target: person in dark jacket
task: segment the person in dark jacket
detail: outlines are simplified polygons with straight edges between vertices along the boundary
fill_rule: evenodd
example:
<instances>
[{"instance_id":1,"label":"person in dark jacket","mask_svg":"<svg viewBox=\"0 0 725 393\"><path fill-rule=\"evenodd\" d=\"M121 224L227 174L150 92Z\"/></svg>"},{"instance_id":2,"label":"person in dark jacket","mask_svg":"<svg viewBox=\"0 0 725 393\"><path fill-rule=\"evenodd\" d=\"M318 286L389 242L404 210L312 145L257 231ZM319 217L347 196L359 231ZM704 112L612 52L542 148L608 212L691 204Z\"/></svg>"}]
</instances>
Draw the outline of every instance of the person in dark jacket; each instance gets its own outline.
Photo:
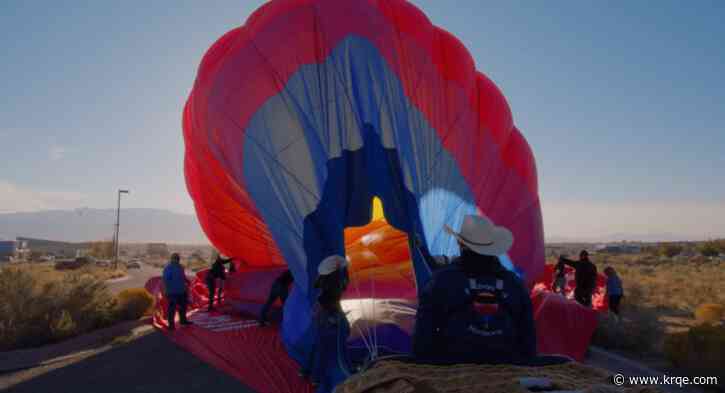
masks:
<instances>
[{"instance_id":1,"label":"person in dark jacket","mask_svg":"<svg viewBox=\"0 0 725 393\"><path fill-rule=\"evenodd\" d=\"M260 313L259 324L263 326L267 325L267 318L269 310L276 300L279 298L283 306L288 296L290 285L295 281L290 270L286 270L276 278L272 285L266 302L262 308Z\"/></svg>"},{"instance_id":2,"label":"person in dark jacket","mask_svg":"<svg viewBox=\"0 0 725 393\"><path fill-rule=\"evenodd\" d=\"M565 263L561 260L559 260L555 267L554 276L552 287L553 292L558 293L564 294L566 286L566 280Z\"/></svg>"},{"instance_id":3,"label":"person in dark jacket","mask_svg":"<svg viewBox=\"0 0 725 393\"><path fill-rule=\"evenodd\" d=\"M568 259L563 256L560 256L559 261L575 269L575 282L576 286L574 294L575 300L586 307L592 307L592 295L596 287L597 275L597 267L589 259L589 253L585 250L580 251L580 259L577 261L573 261Z\"/></svg>"},{"instance_id":4,"label":"person in dark jacket","mask_svg":"<svg viewBox=\"0 0 725 393\"><path fill-rule=\"evenodd\" d=\"M217 298L217 304L221 304L221 298L223 287L223 283L226 278L224 264L231 263L232 259L225 259L218 254L217 257L206 275L205 282L209 292L209 300L208 311L214 311L214 299ZM220 284L217 292L217 289L218 280Z\"/></svg>"},{"instance_id":5,"label":"person in dark jacket","mask_svg":"<svg viewBox=\"0 0 725 393\"><path fill-rule=\"evenodd\" d=\"M418 362L432 364L455 364L462 363L540 365L561 363L569 360L557 357L538 357L536 350L536 336L532 306L528 290L518 276L501 265L498 255L505 255L513 243L513 235L508 229L495 226L487 217L468 215L464 219L461 231L457 233L446 226L446 231L457 238L461 254L449 264L435 271L429 281L425 283L421 292L413 337L413 353Z\"/></svg>"},{"instance_id":6,"label":"person in dark jacket","mask_svg":"<svg viewBox=\"0 0 725 393\"><path fill-rule=\"evenodd\" d=\"M181 325L187 325L193 324L187 318L186 313L188 302L188 295L187 288L189 281L186 276L183 267L180 263L180 257L178 253L172 254L169 262L164 268L162 274L163 292L168 302L167 315L168 330L175 330L175 315L178 308Z\"/></svg>"},{"instance_id":7,"label":"person in dark jacket","mask_svg":"<svg viewBox=\"0 0 725 393\"><path fill-rule=\"evenodd\" d=\"M330 391L349 375L350 363L347 351L347 340L350 334L350 325L341 306L341 298L349 284L349 275L347 270L348 262L345 257L338 255L333 255L324 259L318 267L318 276L314 287L320 291L313 309L313 329L315 336L315 343L309 360L300 371L300 375L309 378L313 385L319 385L318 391Z\"/></svg>"}]
</instances>

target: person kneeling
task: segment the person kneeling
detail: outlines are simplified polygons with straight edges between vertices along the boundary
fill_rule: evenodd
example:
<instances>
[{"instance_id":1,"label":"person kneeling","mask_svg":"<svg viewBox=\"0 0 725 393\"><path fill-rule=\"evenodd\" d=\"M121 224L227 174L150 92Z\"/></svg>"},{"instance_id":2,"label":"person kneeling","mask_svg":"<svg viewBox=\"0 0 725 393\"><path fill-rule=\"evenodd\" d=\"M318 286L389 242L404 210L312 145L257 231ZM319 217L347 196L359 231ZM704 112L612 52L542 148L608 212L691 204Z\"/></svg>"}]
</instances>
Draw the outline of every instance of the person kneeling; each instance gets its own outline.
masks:
<instances>
[{"instance_id":1,"label":"person kneeling","mask_svg":"<svg viewBox=\"0 0 725 393\"><path fill-rule=\"evenodd\" d=\"M457 239L461 254L447 266L434 272L421 291L413 338L413 352L417 362L433 364L458 364L463 363L537 365L564 363L569 359L560 357L536 357L536 335L531 301L528 290L516 274L504 268L497 257L506 254L513 243L513 235L508 229L496 226L486 217L469 215L464 218L461 231L457 232L446 226L446 231Z\"/></svg>"},{"instance_id":2,"label":"person kneeling","mask_svg":"<svg viewBox=\"0 0 725 393\"><path fill-rule=\"evenodd\" d=\"M277 299L281 300L282 308L289 294L289 288L295 280L290 270L286 270L276 278L271 287L267 300L263 306L260 313L259 322L260 326L266 326L268 323L268 315L269 311Z\"/></svg>"}]
</instances>

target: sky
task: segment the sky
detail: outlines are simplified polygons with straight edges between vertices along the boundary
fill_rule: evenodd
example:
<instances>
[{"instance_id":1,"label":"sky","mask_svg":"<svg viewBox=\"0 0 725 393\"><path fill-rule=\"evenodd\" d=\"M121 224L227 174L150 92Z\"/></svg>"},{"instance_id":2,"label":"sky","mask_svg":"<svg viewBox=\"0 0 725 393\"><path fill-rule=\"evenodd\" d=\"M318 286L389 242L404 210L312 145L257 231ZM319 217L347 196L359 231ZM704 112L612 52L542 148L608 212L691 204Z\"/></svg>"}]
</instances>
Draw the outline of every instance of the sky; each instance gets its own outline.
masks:
<instances>
[{"instance_id":1,"label":"sky","mask_svg":"<svg viewBox=\"0 0 725 393\"><path fill-rule=\"evenodd\" d=\"M454 34L468 47L478 67L500 87L512 108L515 121L536 154L546 239L604 239L614 235L695 239L725 236L725 46L721 45L725 32L725 1L703 1L685 4L677 1L643 2L581 2L570 0L555 2L502 2L413 0L433 22ZM185 213L194 213L183 179L182 108L205 50L223 33L241 24L263 1L240 0L194 1L54 2L0 1L0 92L0 212L115 206L117 188L129 188L123 207L163 208Z\"/></svg>"}]
</instances>

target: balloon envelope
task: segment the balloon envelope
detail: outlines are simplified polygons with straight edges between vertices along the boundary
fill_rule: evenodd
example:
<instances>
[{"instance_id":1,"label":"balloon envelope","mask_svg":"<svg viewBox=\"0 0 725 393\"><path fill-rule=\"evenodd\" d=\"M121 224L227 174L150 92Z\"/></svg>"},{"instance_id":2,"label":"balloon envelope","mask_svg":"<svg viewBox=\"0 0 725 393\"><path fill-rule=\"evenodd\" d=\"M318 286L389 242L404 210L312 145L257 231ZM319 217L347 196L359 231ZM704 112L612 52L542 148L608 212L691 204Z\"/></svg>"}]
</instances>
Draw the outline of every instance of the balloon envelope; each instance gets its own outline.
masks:
<instances>
[{"instance_id":1,"label":"balloon envelope","mask_svg":"<svg viewBox=\"0 0 725 393\"><path fill-rule=\"evenodd\" d=\"M405 0L278 0L269 2L251 15L244 25L225 34L205 54L184 111L185 167L187 185L205 234L223 254L243 259L246 266L264 269L287 265L295 277L294 289L285 306L283 336L289 353L300 362L308 356L312 342L309 323L316 292L313 286L319 262L328 255L347 253L352 259L353 282L358 299L379 296L410 298L432 273L419 253L408 251L408 235L418 236L433 255L454 255L459 252L455 240L442 231L444 225L459 228L465 214L484 214L514 234L514 245L506 258L530 285L543 269L543 234L534 158L526 141L514 124L507 102L493 82L477 70L469 53L457 38L430 23L422 12ZM372 200L381 199L387 224L369 227L364 232L344 229L367 225L375 215Z\"/></svg>"}]
</instances>

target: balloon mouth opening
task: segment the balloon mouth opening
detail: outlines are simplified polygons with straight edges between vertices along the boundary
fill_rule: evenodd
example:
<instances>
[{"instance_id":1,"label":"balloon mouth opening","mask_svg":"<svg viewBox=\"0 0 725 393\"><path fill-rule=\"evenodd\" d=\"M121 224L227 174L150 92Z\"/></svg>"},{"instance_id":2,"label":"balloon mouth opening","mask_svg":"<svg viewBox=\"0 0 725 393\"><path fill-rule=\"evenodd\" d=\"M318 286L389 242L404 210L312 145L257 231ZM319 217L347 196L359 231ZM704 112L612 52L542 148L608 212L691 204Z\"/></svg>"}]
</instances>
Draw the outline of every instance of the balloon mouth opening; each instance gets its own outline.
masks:
<instances>
[{"instance_id":1,"label":"balloon mouth opening","mask_svg":"<svg viewBox=\"0 0 725 393\"><path fill-rule=\"evenodd\" d=\"M385 216L385 210L382 200L376 196L371 201L371 220L363 226L349 226L344 229L345 247L345 254L349 258L350 264L348 269L351 281L345 297L359 299L364 294L372 294L374 298L389 297L399 298L414 294L415 282L408 234L389 223ZM410 284L410 290L396 291L391 288L386 288L386 284L400 283L401 278L406 283Z\"/></svg>"}]
</instances>

